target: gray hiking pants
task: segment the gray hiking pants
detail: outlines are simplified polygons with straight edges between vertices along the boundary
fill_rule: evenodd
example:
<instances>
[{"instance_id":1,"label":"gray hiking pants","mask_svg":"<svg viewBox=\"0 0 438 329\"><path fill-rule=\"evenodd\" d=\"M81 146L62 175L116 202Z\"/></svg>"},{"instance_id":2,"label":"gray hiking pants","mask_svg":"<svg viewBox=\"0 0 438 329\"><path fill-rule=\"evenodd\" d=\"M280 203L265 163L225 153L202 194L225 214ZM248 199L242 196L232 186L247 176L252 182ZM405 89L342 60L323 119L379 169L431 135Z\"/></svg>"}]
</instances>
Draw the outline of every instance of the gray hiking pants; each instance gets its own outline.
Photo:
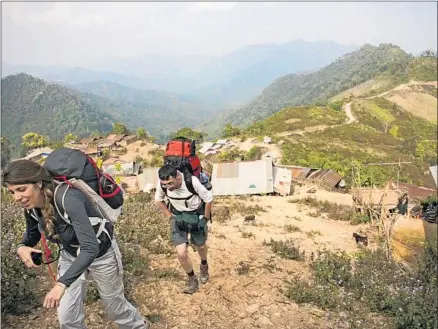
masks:
<instances>
[{"instance_id":1,"label":"gray hiking pants","mask_svg":"<svg viewBox=\"0 0 438 329\"><path fill-rule=\"evenodd\" d=\"M124 295L123 274L123 270L120 251L115 240L113 240L113 244L106 254L95 260L84 274L75 281L71 286L67 288L58 308L58 317L60 324L60 329L86 329L85 321L84 304L86 293L87 276L90 275L95 282L106 312L109 319L117 324L120 329L145 329L145 325L144 320L137 309L130 303L126 299ZM58 277L65 273L75 258L62 249L58 265Z\"/></svg>"}]
</instances>

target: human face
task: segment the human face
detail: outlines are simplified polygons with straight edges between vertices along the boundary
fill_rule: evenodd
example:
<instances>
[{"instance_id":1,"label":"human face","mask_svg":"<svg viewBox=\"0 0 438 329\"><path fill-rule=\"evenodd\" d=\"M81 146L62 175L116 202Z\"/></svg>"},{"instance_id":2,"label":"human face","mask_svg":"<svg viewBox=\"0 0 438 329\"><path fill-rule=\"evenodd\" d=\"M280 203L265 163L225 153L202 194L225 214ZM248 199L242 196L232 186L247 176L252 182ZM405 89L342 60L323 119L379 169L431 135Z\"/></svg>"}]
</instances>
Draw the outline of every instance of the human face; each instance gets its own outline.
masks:
<instances>
[{"instance_id":1,"label":"human face","mask_svg":"<svg viewBox=\"0 0 438 329\"><path fill-rule=\"evenodd\" d=\"M168 180L161 180L161 183L163 188L167 188L168 190L172 191L176 189L180 188L181 184L179 175L175 178L170 176Z\"/></svg>"},{"instance_id":2,"label":"human face","mask_svg":"<svg viewBox=\"0 0 438 329\"><path fill-rule=\"evenodd\" d=\"M42 208L44 203L44 196L40 187L36 184L7 184L8 191L14 196L14 201L22 205L25 209Z\"/></svg>"}]
</instances>

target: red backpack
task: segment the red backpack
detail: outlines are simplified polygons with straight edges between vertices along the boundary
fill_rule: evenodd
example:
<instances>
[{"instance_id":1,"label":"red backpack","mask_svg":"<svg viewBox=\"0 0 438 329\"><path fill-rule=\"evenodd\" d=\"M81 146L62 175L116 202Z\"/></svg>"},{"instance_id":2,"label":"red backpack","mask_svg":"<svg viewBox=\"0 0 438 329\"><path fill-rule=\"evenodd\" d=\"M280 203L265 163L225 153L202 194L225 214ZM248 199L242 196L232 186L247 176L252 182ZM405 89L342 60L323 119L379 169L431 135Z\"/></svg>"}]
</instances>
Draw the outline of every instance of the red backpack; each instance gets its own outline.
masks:
<instances>
[{"instance_id":1,"label":"red backpack","mask_svg":"<svg viewBox=\"0 0 438 329\"><path fill-rule=\"evenodd\" d=\"M196 191L194 190L191 177L192 175L196 176L207 189L211 190L211 184L205 184L200 178L202 170L201 162L199 158L196 154L196 148L195 141L189 138L179 136L168 141L165 152L164 159L164 164L167 164L175 168L184 174L184 178L187 188L192 194L197 195Z\"/></svg>"}]
</instances>

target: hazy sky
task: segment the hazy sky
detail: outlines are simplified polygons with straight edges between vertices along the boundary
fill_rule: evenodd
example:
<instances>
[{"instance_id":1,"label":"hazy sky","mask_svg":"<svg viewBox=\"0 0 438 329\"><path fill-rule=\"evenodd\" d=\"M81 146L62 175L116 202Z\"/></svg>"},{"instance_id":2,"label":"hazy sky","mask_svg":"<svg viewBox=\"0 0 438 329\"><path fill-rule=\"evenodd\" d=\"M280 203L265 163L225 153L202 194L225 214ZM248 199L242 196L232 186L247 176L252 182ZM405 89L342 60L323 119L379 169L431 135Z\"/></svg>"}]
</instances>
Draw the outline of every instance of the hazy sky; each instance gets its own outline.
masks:
<instances>
[{"instance_id":1,"label":"hazy sky","mask_svg":"<svg viewBox=\"0 0 438 329\"><path fill-rule=\"evenodd\" d=\"M365 43L376 44L390 42L398 45L408 52L416 53L427 48L437 50L437 2L403 2L382 3L372 2L301 3L261 2L244 3L228 2L191 2L181 3L159 2L103 3L67 2L15 3L2 3L2 61L15 64L85 66L104 59L121 57L133 58L148 54L192 54L221 55L246 45L262 43L282 43L299 38L307 41L330 40L343 44L361 45Z\"/></svg>"}]
</instances>

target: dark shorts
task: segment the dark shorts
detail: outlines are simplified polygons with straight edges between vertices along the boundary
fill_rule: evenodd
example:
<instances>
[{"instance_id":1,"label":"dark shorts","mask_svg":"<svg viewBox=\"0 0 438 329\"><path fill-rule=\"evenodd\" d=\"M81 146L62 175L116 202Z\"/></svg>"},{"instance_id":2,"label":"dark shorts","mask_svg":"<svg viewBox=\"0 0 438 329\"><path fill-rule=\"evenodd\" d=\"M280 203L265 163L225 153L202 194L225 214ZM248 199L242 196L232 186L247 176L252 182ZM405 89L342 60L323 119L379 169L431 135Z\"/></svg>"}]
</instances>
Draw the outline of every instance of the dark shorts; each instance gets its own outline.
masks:
<instances>
[{"instance_id":1,"label":"dark shorts","mask_svg":"<svg viewBox=\"0 0 438 329\"><path fill-rule=\"evenodd\" d=\"M207 239L208 233L207 223L205 223L204 227L196 231L193 231L189 233L185 231L180 229L176 224L175 219L171 219L170 223L171 227L171 239L174 246L177 246L181 244L187 243L189 242L188 238L188 234L190 234L190 243L196 246L201 246L205 245Z\"/></svg>"}]
</instances>

